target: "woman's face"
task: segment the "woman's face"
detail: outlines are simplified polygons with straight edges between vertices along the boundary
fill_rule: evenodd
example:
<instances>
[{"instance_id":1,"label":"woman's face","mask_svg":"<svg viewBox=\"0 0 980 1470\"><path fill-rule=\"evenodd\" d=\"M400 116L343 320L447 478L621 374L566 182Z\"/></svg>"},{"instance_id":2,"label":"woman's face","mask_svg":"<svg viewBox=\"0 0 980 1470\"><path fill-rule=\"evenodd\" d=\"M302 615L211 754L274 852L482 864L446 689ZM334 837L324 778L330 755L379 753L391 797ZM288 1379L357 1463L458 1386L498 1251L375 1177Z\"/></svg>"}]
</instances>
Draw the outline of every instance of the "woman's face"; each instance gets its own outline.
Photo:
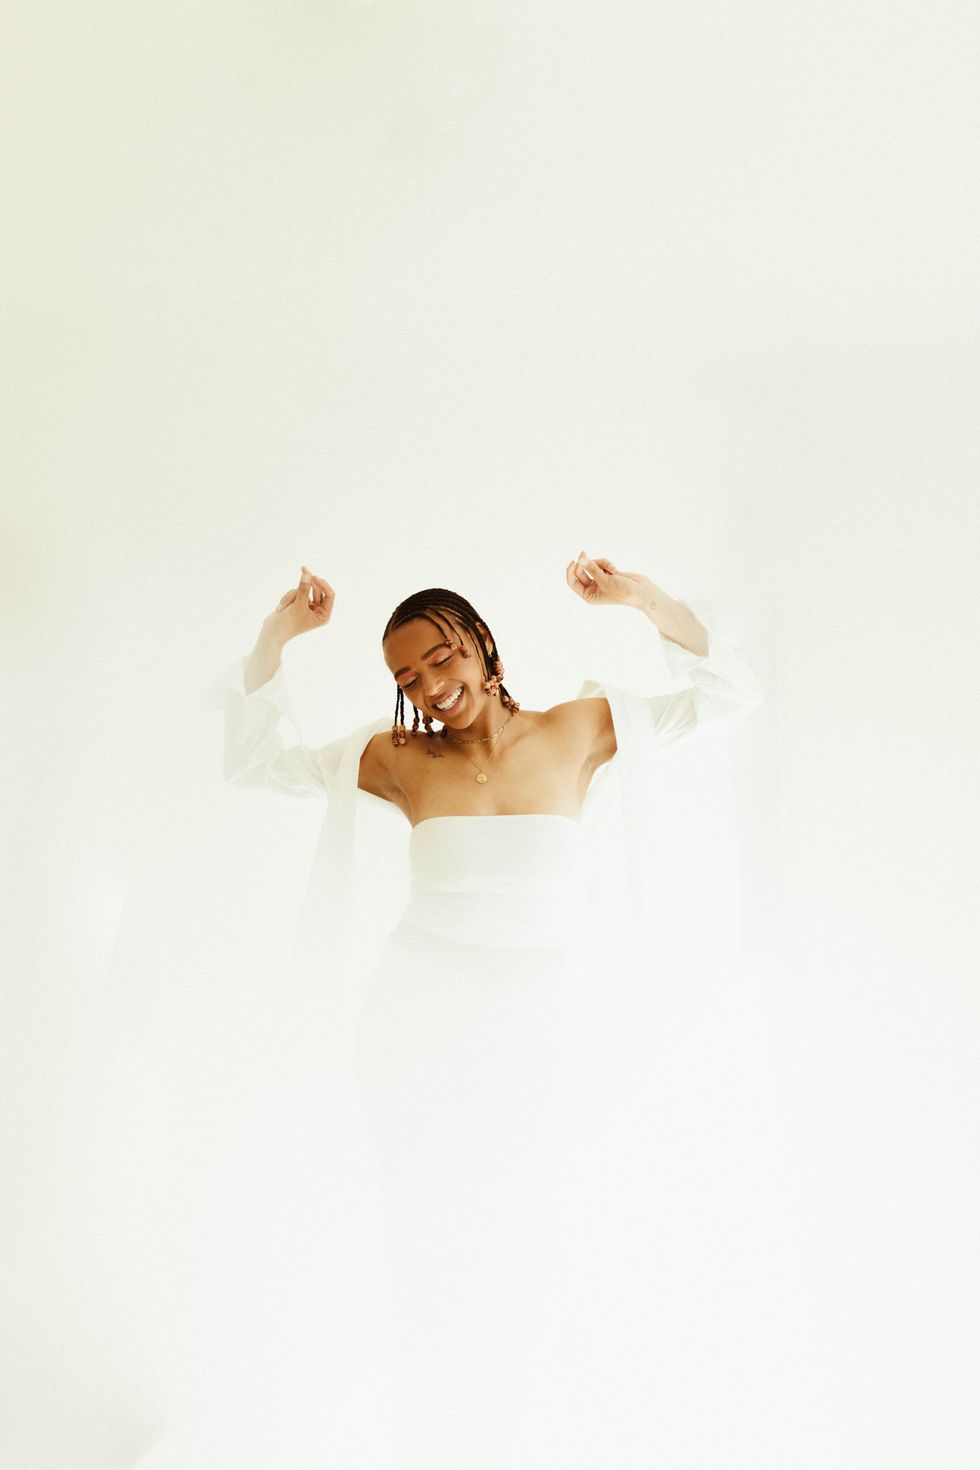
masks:
<instances>
[{"instance_id":1,"label":"woman's face","mask_svg":"<svg viewBox=\"0 0 980 1470\"><path fill-rule=\"evenodd\" d=\"M489 697L482 685L486 677L481 656L466 631L449 624L453 647L447 648L433 623L422 619L413 619L390 633L383 644L385 661L397 684L404 690L406 702L414 705L419 711L456 729L467 728L487 704ZM437 706L458 692L462 690L452 707L441 709ZM465 658L459 648L461 639L470 650L470 656ZM484 626L479 624L482 636L487 635Z\"/></svg>"}]
</instances>

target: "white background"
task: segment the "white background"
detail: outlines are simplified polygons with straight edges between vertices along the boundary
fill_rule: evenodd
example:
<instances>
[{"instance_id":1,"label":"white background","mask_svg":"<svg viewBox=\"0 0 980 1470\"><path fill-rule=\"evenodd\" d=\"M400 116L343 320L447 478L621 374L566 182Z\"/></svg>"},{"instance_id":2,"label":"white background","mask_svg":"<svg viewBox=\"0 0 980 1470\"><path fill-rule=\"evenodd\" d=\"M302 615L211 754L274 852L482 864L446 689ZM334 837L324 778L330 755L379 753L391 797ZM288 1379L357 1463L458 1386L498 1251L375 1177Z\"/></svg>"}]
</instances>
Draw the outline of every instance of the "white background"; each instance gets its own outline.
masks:
<instances>
[{"instance_id":1,"label":"white background","mask_svg":"<svg viewBox=\"0 0 980 1470\"><path fill-rule=\"evenodd\" d=\"M2 63L4 166L3 612L5 904L4 1184L6 1460L44 1470L133 1465L160 1418L144 1312L112 1291L120 1256L101 1226L118 1206L76 1193L81 1059L107 1017L200 995L185 961L250 950L252 997L270 921L297 904L320 817L313 804L247 801L215 785L220 739L199 712L206 682L243 651L304 561L338 589L331 627L287 651L307 739L327 740L394 706L379 637L394 604L421 586L453 586L486 613L504 653L510 690L530 709L573 697L583 677L610 678L643 693L662 672L652 627L623 609L586 609L564 584L564 566L582 547L645 574L738 638L768 684L768 702L730 737L740 834L743 944L801 1093L850 1148L823 1207L844 1285L815 1327L826 1349L827 1464L867 1468L975 1465L978 1352L977 801L977 13L967 4L494 3L80 4L7 4Z\"/></svg>"}]
</instances>

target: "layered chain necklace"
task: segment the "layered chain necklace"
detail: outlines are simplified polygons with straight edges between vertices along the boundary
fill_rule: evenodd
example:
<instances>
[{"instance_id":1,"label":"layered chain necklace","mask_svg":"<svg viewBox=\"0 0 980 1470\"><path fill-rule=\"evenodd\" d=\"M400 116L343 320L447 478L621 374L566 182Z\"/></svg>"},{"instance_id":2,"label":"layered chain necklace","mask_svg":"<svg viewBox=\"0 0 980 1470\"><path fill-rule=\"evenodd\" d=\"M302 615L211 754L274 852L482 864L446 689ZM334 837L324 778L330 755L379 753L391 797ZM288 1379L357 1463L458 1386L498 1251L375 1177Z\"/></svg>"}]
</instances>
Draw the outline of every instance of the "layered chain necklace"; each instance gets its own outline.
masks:
<instances>
[{"instance_id":1,"label":"layered chain necklace","mask_svg":"<svg viewBox=\"0 0 980 1470\"><path fill-rule=\"evenodd\" d=\"M491 740L496 740L513 718L516 711L512 710L508 718L497 731L486 737L481 737L459 740L447 735L452 744L460 746L471 743L485 743ZM485 771L496 752L496 743L493 750L484 767L479 769L475 781L484 785L488 779ZM461 752L473 765L477 764L466 752Z\"/></svg>"}]
</instances>

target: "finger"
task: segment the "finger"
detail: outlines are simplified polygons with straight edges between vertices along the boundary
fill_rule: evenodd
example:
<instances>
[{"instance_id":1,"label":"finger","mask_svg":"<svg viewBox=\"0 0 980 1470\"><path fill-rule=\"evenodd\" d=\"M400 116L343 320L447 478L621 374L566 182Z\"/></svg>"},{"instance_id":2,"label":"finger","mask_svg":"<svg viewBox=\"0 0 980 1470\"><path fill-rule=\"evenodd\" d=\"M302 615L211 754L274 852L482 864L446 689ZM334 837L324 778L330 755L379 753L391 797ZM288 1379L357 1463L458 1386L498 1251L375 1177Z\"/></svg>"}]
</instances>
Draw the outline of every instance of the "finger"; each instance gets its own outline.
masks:
<instances>
[{"instance_id":1,"label":"finger","mask_svg":"<svg viewBox=\"0 0 980 1470\"><path fill-rule=\"evenodd\" d=\"M304 569L298 592L307 609L312 612L318 611L322 596L315 585L315 580L308 569Z\"/></svg>"},{"instance_id":2,"label":"finger","mask_svg":"<svg viewBox=\"0 0 980 1470\"><path fill-rule=\"evenodd\" d=\"M575 570L577 581L577 589L584 600L591 605L601 598L598 581L587 572L585 564L575 563Z\"/></svg>"},{"instance_id":3,"label":"finger","mask_svg":"<svg viewBox=\"0 0 980 1470\"><path fill-rule=\"evenodd\" d=\"M313 585L319 589L321 589L326 593L332 593L333 589L325 580L313 574L309 568L304 566L301 571L308 574Z\"/></svg>"},{"instance_id":4,"label":"finger","mask_svg":"<svg viewBox=\"0 0 980 1470\"><path fill-rule=\"evenodd\" d=\"M568 584L577 595L584 596L581 585L574 573L575 563L573 560L566 565L566 580Z\"/></svg>"},{"instance_id":5,"label":"finger","mask_svg":"<svg viewBox=\"0 0 980 1470\"><path fill-rule=\"evenodd\" d=\"M595 560L601 568L613 575L619 575L618 570L612 562L607 558L597 557Z\"/></svg>"},{"instance_id":6,"label":"finger","mask_svg":"<svg viewBox=\"0 0 980 1470\"><path fill-rule=\"evenodd\" d=\"M574 589L584 600L589 601L590 591L595 588L595 583L587 577L577 563L572 564L572 584Z\"/></svg>"}]
</instances>

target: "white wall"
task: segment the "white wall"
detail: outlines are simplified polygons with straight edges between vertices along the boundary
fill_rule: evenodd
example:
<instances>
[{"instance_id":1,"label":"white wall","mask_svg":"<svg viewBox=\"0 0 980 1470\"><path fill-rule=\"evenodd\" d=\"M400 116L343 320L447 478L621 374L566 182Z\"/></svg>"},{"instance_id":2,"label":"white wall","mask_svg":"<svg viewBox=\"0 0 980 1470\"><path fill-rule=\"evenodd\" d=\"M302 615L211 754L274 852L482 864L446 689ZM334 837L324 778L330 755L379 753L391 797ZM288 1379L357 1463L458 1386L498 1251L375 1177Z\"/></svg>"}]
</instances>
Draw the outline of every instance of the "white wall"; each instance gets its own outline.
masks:
<instances>
[{"instance_id":1,"label":"white wall","mask_svg":"<svg viewBox=\"0 0 980 1470\"><path fill-rule=\"evenodd\" d=\"M329 739L392 705L379 634L396 601L432 583L458 588L492 620L521 702L542 709L602 675L643 691L660 672L651 628L625 611L585 609L564 584L563 566L583 546L639 571L734 630L768 681L770 700L731 737L747 960L765 995L802 1108L847 1140L847 1160L827 1159L825 1219L854 1299L854 1323L822 1319L832 1372L833 1464L964 1467L976 1462L977 1240L977 733L976 12L967 5L602 4L362 3L84 5L8 5L2 63L6 146L3 599L6 1007L7 1235L11 1306L12 1452L39 1467L129 1465L153 1427L153 1391L108 1403L103 1355L136 1360L147 1314L112 1300L113 1253L98 1247L106 1203L77 1194L77 1103L89 1048L107 1014L143 1019L162 996L223 1011L219 987L200 999L199 978L238 945L261 959L271 913L289 921L320 818L304 804L247 802L213 785L219 742L198 709L206 680L250 646L261 620L307 561L338 589L331 627L286 652L309 738ZM91 1322L101 1271L107 1317Z\"/></svg>"}]
</instances>

